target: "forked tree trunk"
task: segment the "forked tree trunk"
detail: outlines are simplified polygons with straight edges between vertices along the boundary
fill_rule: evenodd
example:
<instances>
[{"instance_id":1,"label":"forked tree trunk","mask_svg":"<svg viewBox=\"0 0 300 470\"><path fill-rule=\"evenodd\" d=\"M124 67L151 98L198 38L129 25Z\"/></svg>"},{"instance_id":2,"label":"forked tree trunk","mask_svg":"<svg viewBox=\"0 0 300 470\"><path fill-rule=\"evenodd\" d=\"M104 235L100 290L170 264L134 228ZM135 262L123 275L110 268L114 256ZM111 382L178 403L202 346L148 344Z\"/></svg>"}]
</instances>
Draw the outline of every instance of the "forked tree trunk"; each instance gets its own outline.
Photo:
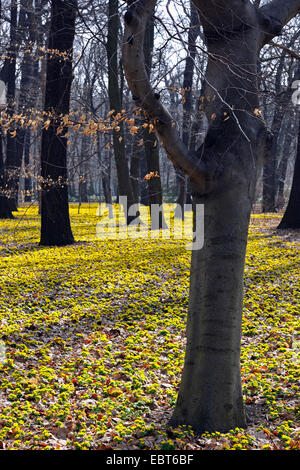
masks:
<instances>
[{"instance_id":1,"label":"forked tree trunk","mask_svg":"<svg viewBox=\"0 0 300 470\"><path fill-rule=\"evenodd\" d=\"M169 157L190 177L194 204L204 204L204 246L195 246L192 255L190 294L187 331L187 347L182 379L177 402L170 424L174 426L181 425L191 425L197 432L212 431L225 431L246 425L243 403L240 367L240 355L244 266L249 222L256 181L264 159L271 150L271 140L258 108L257 66L259 49L275 35L279 33L282 26L300 11L300 1L290 0L282 7L281 0L273 0L269 6L258 10L248 0L193 0L199 12L208 47L208 66L206 72L203 100L205 113L209 122L208 134L202 147L195 153L189 152L180 139L170 115L164 106L157 102L143 66L143 54L140 46L147 19L156 5L156 0L136 0L124 15L126 24L123 51L123 60L127 81L133 93L152 121ZM196 219L197 210L194 206L194 225L197 230L202 221Z\"/></svg>"},{"instance_id":2,"label":"forked tree trunk","mask_svg":"<svg viewBox=\"0 0 300 470\"><path fill-rule=\"evenodd\" d=\"M67 165L67 140L65 136L67 128L63 128L62 132L56 133L62 124L59 116L69 114L70 97L72 78L72 61L71 57L75 32L75 21L77 5L77 0L64 1L60 0L52 0L51 21L48 49L70 54L64 62L59 55L51 57L51 52L47 58L47 72L45 96L45 111L53 114L49 127L43 129L41 151L41 166L42 186L41 209L41 237L40 244L48 246L55 245L60 246L70 244L74 242L70 224L68 198Z\"/></svg>"},{"instance_id":3,"label":"forked tree trunk","mask_svg":"<svg viewBox=\"0 0 300 470\"><path fill-rule=\"evenodd\" d=\"M204 166L206 182L203 189L191 179L194 204L204 204L204 247L192 251L190 291L187 331L187 348L182 378L176 406L170 424L175 426L187 423L199 432L210 431L224 431L237 427L246 427L243 401L240 368L240 353L243 295L243 276L249 224L257 177L267 151L267 133L263 122L258 116L257 63L258 48L257 33L259 19L255 9L249 4L240 5L235 19L228 9L222 15L220 24L218 14L208 7L207 15L202 2L194 1L199 7L201 21L204 27L209 55L203 92L204 110L209 122L209 128L206 140L196 155ZM195 233L202 221L195 220ZM236 18L245 18L243 22ZM223 57L219 62L216 58Z\"/></svg>"}]
</instances>

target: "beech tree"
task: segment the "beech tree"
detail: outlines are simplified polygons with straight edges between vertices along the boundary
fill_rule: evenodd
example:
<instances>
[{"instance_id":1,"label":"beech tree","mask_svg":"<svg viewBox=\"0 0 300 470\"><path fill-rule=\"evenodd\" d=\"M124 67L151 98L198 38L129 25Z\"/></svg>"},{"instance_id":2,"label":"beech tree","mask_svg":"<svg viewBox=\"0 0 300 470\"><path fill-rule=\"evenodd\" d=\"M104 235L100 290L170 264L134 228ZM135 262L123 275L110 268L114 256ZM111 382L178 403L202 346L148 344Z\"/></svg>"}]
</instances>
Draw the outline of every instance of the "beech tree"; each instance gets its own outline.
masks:
<instances>
[{"instance_id":1,"label":"beech tree","mask_svg":"<svg viewBox=\"0 0 300 470\"><path fill-rule=\"evenodd\" d=\"M41 245L66 245L74 242L70 224L68 200L67 163L67 127L63 127L62 132L57 132L61 124L61 117L69 114L71 86L73 77L72 62L72 55L75 32L75 21L77 9L77 0L52 0L51 9L51 21L48 45L47 69L44 112L50 113L49 126L44 127L42 135L41 154L42 195L41 200ZM67 58L62 60L60 54L66 54Z\"/></svg>"},{"instance_id":2,"label":"beech tree","mask_svg":"<svg viewBox=\"0 0 300 470\"><path fill-rule=\"evenodd\" d=\"M249 223L256 182L264 160L269 156L272 145L272 139L259 108L259 98L257 74L258 55L263 46L281 33L283 27L300 12L300 0L272 0L260 7L260 2L252 3L248 0L192 0L198 11L206 42L208 62L202 92L203 107L209 124L205 140L198 150L190 152L182 140L170 113L157 97L150 83L145 66L143 45L147 22L156 4L156 0L129 0L125 20L123 51L123 64L127 81L136 101L144 110L155 127L158 136L168 156L189 178L193 194L194 207L198 204L205 204L204 230L205 242L202 250L193 250L192 255L186 353L183 374L176 405L170 424L174 426L183 424L190 425L199 432L210 431L226 431L233 428L246 426L242 392L240 366L240 351L243 295L243 276Z\"/></svg>"}]
</instances>

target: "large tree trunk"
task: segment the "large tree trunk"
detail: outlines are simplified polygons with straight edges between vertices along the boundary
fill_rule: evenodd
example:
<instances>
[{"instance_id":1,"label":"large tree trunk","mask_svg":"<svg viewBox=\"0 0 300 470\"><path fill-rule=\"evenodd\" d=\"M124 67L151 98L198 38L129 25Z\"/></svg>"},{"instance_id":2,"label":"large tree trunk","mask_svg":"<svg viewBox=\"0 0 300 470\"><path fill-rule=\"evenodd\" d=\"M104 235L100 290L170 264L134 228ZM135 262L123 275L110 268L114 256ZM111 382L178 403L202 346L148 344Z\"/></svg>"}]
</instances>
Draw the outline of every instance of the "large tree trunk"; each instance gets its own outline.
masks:
<instances>
[{"instance_id":1,"label":"large tree trunk","mask_svg":"<svg viewBox=\"0 0 300 470\"><path fill-rule=\"evenodd\" d=\"M300 229L300 126L299 128L298 139L297 154L295 164L293 180L292 187L290 195L288 204L284 215L277 229Z\"/></svg>"},{"instance_id":2,"label":"large tree trunk","mask_svg":"<svg viewBox=\"0 0 300 470\"><path fill-rule=\"evenodd\" d=\"M48 114L54 112L55 116L51 117L51 122L48 128L44 128L42 134L41 157L42 193L41 202L41 237L40 244L49 246L54 245L66 245L74 242L70 224L68 198L67 165L67 140L65 136L67 132L66 126L58 135L57 131L62 124L60 115L67 115L69 111L72 76L72 62L71 58L61 62L60 56L53 57L47 56L47 72L45 96L45 110ZM50 33L48 46L49 50L72 53L75 30L75 22L77 6L77 0L71 0L67 2L60 0L52 0Z\"/></svg>"},{"instance_id":3,"label":"large tree trunk","mask_svg":"<svg viewBox=\"0 0 300 470\"><path fill-rule=\"evenodd\" d=\"M243 403L240 370L240 355L244 267L248 229L257 176L271 148L270 136L260 115L258 101L257 72L258 53L263 45L280 32L281 26L300 11L300 1L290 0L283 9L281 0L273 0L269 6L258 10L248 0L193 0L199 12L206 39L208 51L208 66L206 71L203 101L209 127L205 142L196 153L190 152L180 139L172 118L164 106L158 102L153 92L143 65L143 56L140 45L147 20L156 4L156 0L139 0L132 4L125 15L126 25L123 52L123 60L127 81L133 93L152 121L169 157L190 177L194 202L194 226L197 233L202 220L197 220L197 204L204 204L204 245L194 245L192 256L190 296L187 331L187 347L182 379L177 402L170 424L174 426L181 425L191 425L197 432L212 431L225 431L246 425Z\"/></svg>"},{"instance_id":4,"label":"large tree trunk","mask_svg":"<svg viewBox=\"0 0 300 470\"><path fill-rule=\"evenodd\" d=\"M176 407L171 421L172 425L189 424L198 431L225 431L246 425L244 412L240 371L240 352L243 294L243 276L249 223L257 176L266 152L267 135L263 122L256 115L258 107L257 71L256 67L258 51L257 36L258 21L255 9L249 3L239 4L236 19L232 15L230 9L223 12L221 22L218 17L219 12L203 5L207 2L194 1L198 7L206 38L209 55L203 96L204 110L209 122L209 129L205 142L197 153L199 159L205 165L208 178L203 189L191 179L195 204L204 204L204 249L195 249L192 253L190 296L187 331L188 340L183 374ZM202 221L195 220L195 232ZM215 57L222 57L222 61L215 60Z\"/></svg>"},{"instance_id":5,"label":"large tree trunk","mask_svg":"<svg viewBox=\"0 0 300 470\"><path fill-rule=\"evenodd\" d=\"M205 204L204 232L205 242L203 250L193 250L192 255L190 292L187 332L188 340L184 368L176 407L170 424L174 426L188 424L199 432L210 431L225 431L238 427L244 427L246 423L244 414L240 370L240 353L243 288L243 275L248 226L251 208L251 197L247 196L245 175L242 176L238 186L246 193L243 197L236 186L210 197L208 202L205 197L194 196L194 204Z\"/></svg>"}]
</instances>

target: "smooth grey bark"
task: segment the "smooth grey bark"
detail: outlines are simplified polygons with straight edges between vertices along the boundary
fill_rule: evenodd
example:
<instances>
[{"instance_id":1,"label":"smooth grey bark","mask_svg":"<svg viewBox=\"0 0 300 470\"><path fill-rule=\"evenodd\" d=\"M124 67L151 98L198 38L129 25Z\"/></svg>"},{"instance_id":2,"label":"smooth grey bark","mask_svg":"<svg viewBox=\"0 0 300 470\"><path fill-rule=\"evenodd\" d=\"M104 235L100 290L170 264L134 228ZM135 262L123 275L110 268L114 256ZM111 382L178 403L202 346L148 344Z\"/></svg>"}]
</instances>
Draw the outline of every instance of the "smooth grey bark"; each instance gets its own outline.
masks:
<instances>
[{"instance_id":1,"label":"smooth grey bark","mask_svg":"<svg viewBox=\"0 0 300 470\"><path fill-rule=\"evenodd\" d=\"M187 333L187 346L182 379L174 412L170 422L171 426L190 425L198 432L211 431L225 431L246 425L243 403L240 370L240 354L244 267L249 221L256 183L263 161L271 151L271 138L263 120L259 115L257 72L258 55L261 47L279 33L282 27L293 15L300 11L300 1L280 9L277 0L269 4L270 9L259 10L247 0L193 0L199 12L207 44L208 58L203 97L204 109L209 125L207 135L203 145L195 152L189 151L180 138L170 114L154 94L143 64L143 54L141 43L147 19L155 6L156 0L140 0L133 3L125 14L125 30L123 50L123 62L127 81L138 102L145 110L165 148L169 158L187 174L191 181L194 204L205 204L204 237L204 246L202 250L193 250L192 257ZM274 5L275 17L270 14ZM199 222L194 218L195 229Z\"/></svg>"}]
</instances>

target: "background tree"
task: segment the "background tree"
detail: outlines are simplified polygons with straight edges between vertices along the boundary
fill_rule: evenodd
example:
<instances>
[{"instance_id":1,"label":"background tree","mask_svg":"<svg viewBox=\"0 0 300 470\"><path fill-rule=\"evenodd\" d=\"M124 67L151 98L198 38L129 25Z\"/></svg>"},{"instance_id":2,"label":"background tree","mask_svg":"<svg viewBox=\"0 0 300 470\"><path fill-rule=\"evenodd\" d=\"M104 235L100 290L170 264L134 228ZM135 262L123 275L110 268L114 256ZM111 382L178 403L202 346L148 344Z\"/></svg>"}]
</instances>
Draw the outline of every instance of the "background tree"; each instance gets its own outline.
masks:
<instances>
[{"instance_id":1,"label":"background tree","mask_svg":"<svg viewBox=\"0 0 300 470\"><path fill-rule=\"evenodd\" d=\"M283 217L277 229L300 229L300 126L299 128L298 141L296 161L295 163L293 179L292 187L287 207Z\"/></svg>"},{"instance_id":2,"label":"background tree","mask_svg":"<svg viewBox=\"0 0 300 470\"><path fill-rule=\"evenodd\" d=\"M47 72L45 96L45 113L49 113L49 124L43 128L41 150L41 168L42 186L41 209L41 245L66 245L74 242L70 224L68 198L67 149L67 126L63 127L59 133L58 130L62 124L60 116L68 115L70 108L71 83L73 78L72 61L72 55L75 32L75 21L77 9L77 0L64 1L60 0L52 0L51 22L48 46L47 67ZM60 54L67 53L67 58L62 61Z\"/></svg>"},{"instance_id":3,"label":"background tree","mask_svg":"<svg viewBox=\"0 0 300 470\"><path fill-rule=\"evenodd\" d=\"M118 59L120 18L119 20L119 0L109 0L108 7L108 31L106 49L107 47L108 69L108 89L110 108L116 115L122 111L122 88L121 84L122 78L122 67ZM136 203L134 199L129 171L128 160L126 154L123 123L121 121L117 129L113 130L113 145L118 181L119 196L126 196L128 207ZM128 224L136 218L127 214L126 217Z\"/></svg>"},{"instance_id":4,"label":"background tree","mask_svg":"<svg viewBox=\"0 0 300 470\"><path fill-rule=\"evenodd\" d=\"M0 219L10 219L14 218L11 209L7 195L7 187L5 171L3 157L2 135L0 131Z\"/></svg>"}]
</instances>

